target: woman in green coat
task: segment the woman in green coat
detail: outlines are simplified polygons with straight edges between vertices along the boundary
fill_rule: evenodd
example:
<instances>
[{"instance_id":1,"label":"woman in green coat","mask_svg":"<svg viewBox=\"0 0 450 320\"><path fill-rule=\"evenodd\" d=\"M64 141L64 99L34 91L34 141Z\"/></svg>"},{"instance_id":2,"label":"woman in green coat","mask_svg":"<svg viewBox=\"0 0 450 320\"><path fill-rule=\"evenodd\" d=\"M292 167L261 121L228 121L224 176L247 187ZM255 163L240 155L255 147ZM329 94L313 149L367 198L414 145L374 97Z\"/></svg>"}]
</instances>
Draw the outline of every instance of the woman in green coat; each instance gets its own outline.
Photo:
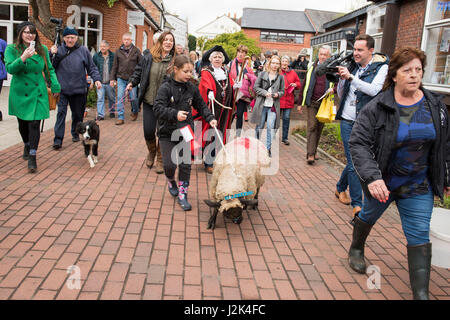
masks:
<instances>
[{"instance_id":1,"label":"woman in green coat","mask_svg":"<svg viewBox=\"0 0 450 320\"><path fill-rule=\"evenodd\" d=\"M31 173L35 173L37 169L36 158L36 153L38 146L40 137L40 133L39 129L41 120L49 118L49 104L47 90L46 79L51 81L51 91L56 98L59 94L60 90L60 86L49 58L48 49L40 43L36 28L31 22L24 22L18 25L18 36L16 42L7 46L4 59L7 72L12 75L9 97L9 114L17 117L19 125L19 129L24 145L24 150L23 159L28 161L28 168ZM43 72L46 75L44 80Z\"/></svg>"}]
</instances>

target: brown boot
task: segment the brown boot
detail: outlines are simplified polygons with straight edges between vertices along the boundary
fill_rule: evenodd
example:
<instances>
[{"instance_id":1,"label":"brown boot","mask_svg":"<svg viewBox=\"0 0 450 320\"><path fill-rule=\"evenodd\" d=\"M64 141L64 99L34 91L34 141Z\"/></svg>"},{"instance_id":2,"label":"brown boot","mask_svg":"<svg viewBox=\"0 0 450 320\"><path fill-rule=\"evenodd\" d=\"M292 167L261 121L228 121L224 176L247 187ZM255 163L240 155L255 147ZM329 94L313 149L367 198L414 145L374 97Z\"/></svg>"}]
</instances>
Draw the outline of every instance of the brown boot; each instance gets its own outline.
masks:
<instances>
[{"instance_id":1,"label":"brown boot","mask_svg":"<svg viewBox=\"0 0 450 320\"><path fill-rule=\"evenodd\" d=\"M148 168L152 168L156 154L156 139L150 141L148 140L146 140L146 142L149 153L146 160L146 164Z\"/></svg>"},{"instance_id":2,"label":"brown boot","mask_svg":"<svg viewBox=\"0 0 450 320\"><path fill-rule=\"evenodd\" d=\"M138 117L138 113L132 113L131 116L131 121L136 121L137 117Z\"/></svg>"},{"instance_id":3,"label":"brown boot","mask_svg":"<svg viewBox=\"0 0 450 320\"><path fill-rule=\"evenodd\" d=\"M164 170L162 157L160 149L160 145L158 142L156 150L156 161L155 170L157 174L161 174L164 173Z\"/></svg>"}]
</instances>

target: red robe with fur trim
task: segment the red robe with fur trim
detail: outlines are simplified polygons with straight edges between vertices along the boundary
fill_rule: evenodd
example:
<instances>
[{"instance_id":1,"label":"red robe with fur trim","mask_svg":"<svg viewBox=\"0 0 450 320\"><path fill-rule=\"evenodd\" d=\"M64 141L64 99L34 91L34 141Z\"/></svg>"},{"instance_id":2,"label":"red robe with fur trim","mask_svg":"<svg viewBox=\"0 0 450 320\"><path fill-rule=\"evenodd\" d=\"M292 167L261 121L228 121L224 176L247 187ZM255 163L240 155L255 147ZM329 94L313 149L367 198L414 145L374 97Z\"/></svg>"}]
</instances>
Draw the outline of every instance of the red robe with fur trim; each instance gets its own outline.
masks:
<instances>
[{"instance_id":1,"label":"red robe with fur trim","mask_svg":"<svg viewBox=\"0 0 450 320\"><path fill-rule=\"evenodd\" d=\"M208 98L208 93L213 90L215 99L224 105L232 108L232 91L233 93L232 87L234 82L229 73L226 73L228 78L228 83L225 88L225 95L220 94L224 91L221 87L218 91L216 80L215 80L211 69L205 68L201 71L201 80L199 84L199 90L201 95L205 102L211 110L211 104ZM215 103L213 113L218 123L217 128L222 134L224 145L226 142L226 132L231 126L231 122L232 110L223 108ZM211 128L208 123L206 123L202 118L202 138L207 130ZM198 117L197 112L193 110L193 114L194 120ZM203 140L202 147L205 147L207 141ZM200 137L196 137L196 141L200 141Z\"/></svg>"}]
</instances>

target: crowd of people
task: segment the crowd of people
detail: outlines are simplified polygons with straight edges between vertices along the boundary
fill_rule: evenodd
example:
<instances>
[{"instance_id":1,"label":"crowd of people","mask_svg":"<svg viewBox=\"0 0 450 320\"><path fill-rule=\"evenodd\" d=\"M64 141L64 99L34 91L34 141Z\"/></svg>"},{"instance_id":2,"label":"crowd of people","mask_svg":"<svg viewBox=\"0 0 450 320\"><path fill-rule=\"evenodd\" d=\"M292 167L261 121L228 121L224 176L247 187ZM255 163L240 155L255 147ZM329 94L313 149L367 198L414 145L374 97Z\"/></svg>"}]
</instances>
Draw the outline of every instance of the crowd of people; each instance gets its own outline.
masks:
<instances>
[{"instance_id":1,"label":"crowd of people","mask_svg":"<svg viewBox=\"0 0 450 320\"><path fill-rule=\"evenodd\" d=\"M411 47L399 47L391 57L374 52L374 39L366 34L357 36L354 44L352 65L338 68L339 81L332 81L325 75L316 74L316 69L332 55L331 48L325 45L319 48L317 60L309 63L303 51L295 60L274 51L249 57L246 45L237 45L235 58L231 59L221 46L216 46L199 56L195 51L189 53L176 42L171 31L160 34L153 47L142 54L133 44L129 33L123 34L121 47L112 53L106 41L102 41L99 52L93 56L79 43L76 29L64 28L62 45L49 50L41 43L35 26L29 22L18 24L18 39L4 49L4 43L0 41L0 51L8 72L12 77L9 100L9 114L16 116L24 145L23 159L27 160L30 173L37 170L36 155L40 138L39 122L49 117L47 82L54 96L59 99L53 146L56 151L62 147L67 106L72 110L72 142L80 141L74 126L83 119L86 100L86 74L96 86L98 96L97 121L104 120L106 114L113 118L117 115L116 125L123 125L125 119L124 102L127 95L131 103L131 120L135 122L142 105L144 138L148 149L146 166L151 169L156 161L156 172L166 174L168 191L185 211L192 209L187 196L191 171L192 141L174 133L189 127L193 130L195 120L202 120L202 134L215 127L223 136L224 144L234 119L237 137L241 135L244 121L249 117L259 140L261 130L267 125L266 147L271 157L274 134L282 122L282 144L288 145L290 114L295 105L295 90L299 91L298 110L307 109L307 138L306 163L313 166L317 158L317 149L323 126L315 117L325 94L337 94L340 99L337 115L347 163L336 185L335 195L342 204L351 205L354 214L352 241L348 254L349 266L359 273L366 273L364 254L365 242L373 226L392 201L396 202L406 240L410 280L414 299L427 299L431 259L430 222L434 196L450 195L450 144L448 111L441 99L423 87L421 82L426 64L425 54L419 49ZM200 146L206 155L204 159L205 171L212 173L216 151L215 139L204 139ZM5 72L0 67L0 80L5 78ZM178 163L171 157L174 152L178 154ZM105 95L110 107L105 111ZM178 168L178 180L174 176Z\"/></svg>"}]
</instances>

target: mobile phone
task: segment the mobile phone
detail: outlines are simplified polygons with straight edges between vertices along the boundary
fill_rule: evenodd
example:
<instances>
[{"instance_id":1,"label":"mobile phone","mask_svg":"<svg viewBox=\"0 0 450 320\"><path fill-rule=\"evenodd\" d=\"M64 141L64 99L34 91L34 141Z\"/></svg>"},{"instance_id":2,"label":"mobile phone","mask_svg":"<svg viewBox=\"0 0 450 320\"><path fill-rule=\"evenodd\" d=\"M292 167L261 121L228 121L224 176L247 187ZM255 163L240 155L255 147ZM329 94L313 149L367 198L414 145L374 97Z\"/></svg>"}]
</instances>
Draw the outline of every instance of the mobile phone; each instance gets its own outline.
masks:
<instances>
[{"instance_id":1,"label":"mobile phone","mask_svg":"<svg viewBox=\"0 0 450 320\"><path fill-rule=\"evenodd\" d=\"M35 48L35 41L30 41L30 48Z\"/></svg>"}]
</instances>

